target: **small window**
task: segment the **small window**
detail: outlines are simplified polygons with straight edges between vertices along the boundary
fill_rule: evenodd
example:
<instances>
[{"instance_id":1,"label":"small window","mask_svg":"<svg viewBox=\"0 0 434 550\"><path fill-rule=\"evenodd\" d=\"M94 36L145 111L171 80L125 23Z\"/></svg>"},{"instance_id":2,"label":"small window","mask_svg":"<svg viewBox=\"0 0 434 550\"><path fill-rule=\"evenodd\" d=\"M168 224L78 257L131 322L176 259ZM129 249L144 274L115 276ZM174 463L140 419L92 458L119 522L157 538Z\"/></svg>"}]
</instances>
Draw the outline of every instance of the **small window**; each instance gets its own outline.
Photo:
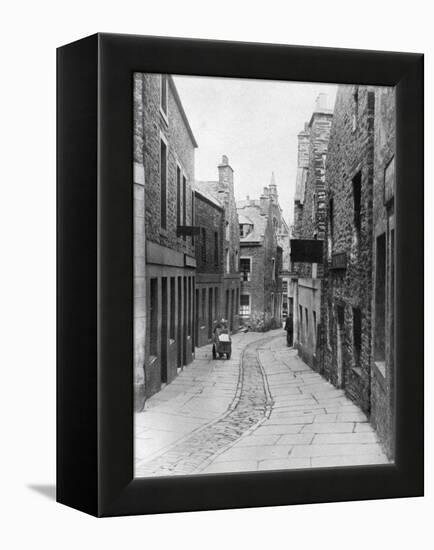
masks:
<instances>
[{"instance_id":1,"label":"small window","mask_svg":"<svg viewBox=\"0 0 434 550\"><path fill-rule=\"evenodd\" d=\"M183 174L182 181L182 225L184 225L185 226L187 222L186 218L187 206L187 181L185 176ZM184 234L182 239L186 240L186 236Z\"/></svg>"},{"instance_id":2,"label":"small window","mask_svg":"<svg viewBox=\"0 0 434 550\"><path fill-rule=\"evenodd\" d=\"M250 314L250 295L246 294L241 294L240 299L240 316L249 316Z\"/></svg>"},{"instance_id":3,"label":"small window","mask_svg":"<svg viewBox=\"0 0 434 550\"><path fill-rule=\"evenodd\" d=\"M181 225L181 170L179 166L177 166L176 177L176 187L177 191L176 202L176 221L177 227Z\"/></svg>"},{"instance_id":4,"label":"small window","mask_svg":"<svg viewBox=\"0 0 434 550\"><path fill-rule=\"evenodd\" d=\"M206 229L202 227L201 230L201 256L202 262L206 263Z\"/></svg>"},{"instance_id":5,"label":"small window","mask_svg":"<svg viewBox=\"0 0 434 550\"><path fill-rule=\"evenodd\" d=\"M167 229L167 147L164 141L162 139L160 142L160 221L162 229Z\"/></svg>"},{"instance_id":6,"label":"small window","mask_svg":"<svg viewBox=\"0 0 434 550\"><path fill-rule=\"evenodd\" d=\"M244 282L250 281L251 279L251 259L249 258L240 258L240 280Z\"/></svg>"},{"instance_id":7,"label":"small window","mask_svg":"<svg viewBox=\"0 0 434 550\"><path fill-rule=\"evenodd\" d=\"M353 194L354 216L354 226L355 232L357 237L360 237L361 225L361 172L358 172L354 178L352 182L353 188Z\"/></svg>"},{"instance_id":8,"label":"small window","mask_svg":"<svg viewBox=\"0 0 434 550\"><path fill-rule=\"evenodd\" d=\"M328 218L328 259L331 260L333 252L334 227L334 202L332 197L329 201Z\"/></svg>"},{"instance_id":9,"label":"small window","mask_svg":"<svg viewBox=\"0 0 434 550\"><path fill-rule=\"evenodd\" d=\"M219 253L218 232L214 232L214 262L215 266L218 266L219 262Z\"/></svg>"},{"instance_id":10,"label":"small window","mask_svg":"<svg viewBox=\"0 0 434 550\"><path fill-rule=\"evenodd\" d=\"M356 368L360 368L361 347L362 337L362 325L361 310L358 308L353 308L353 346L354 364Z\"/></svg>"},{"instance_id":11,"label":"small window","mask_svg":"<svg viewBox=\"0 0 434 550\"><path fill-rule=\"evenodd\" d=\"M163 74L162 76L161 74L161 87L160 102L160 106L163 113L167 116L167 101L168 93L167 95L168 76Z\"/></svg>"},{"instance_id":12,"label":"small window","mask_svg":"<svg viewBox=\"0 0 434 550\"><path fill-rule=\"evenodd\" d=\"M275 258L272 258L272 280L275 281L276 279L276 265Z\"/></svg>"},{"instance_id":13,"label":"small window","mask_svg":"<svg viewBox=\"0 0 434 550\"><path fill-rule=\"evenodd\" d=\"M385 362L385 347L386 307L386 236L384 233L377 237L376 242L375 273L375 325L374 356L376 362Z\"/></svg>"},{"instance_id":14,"label":"small window","mask_svg":"<svg viewBox=\"0 0 434 550\"><path fill-rule=\"evenodd\" d=\"M357 128L358 124L359 112L359 90L358 86L356 86L353 93L353 106L352 127L352 131L354 132Z\"/></svg>"}]
</instances>

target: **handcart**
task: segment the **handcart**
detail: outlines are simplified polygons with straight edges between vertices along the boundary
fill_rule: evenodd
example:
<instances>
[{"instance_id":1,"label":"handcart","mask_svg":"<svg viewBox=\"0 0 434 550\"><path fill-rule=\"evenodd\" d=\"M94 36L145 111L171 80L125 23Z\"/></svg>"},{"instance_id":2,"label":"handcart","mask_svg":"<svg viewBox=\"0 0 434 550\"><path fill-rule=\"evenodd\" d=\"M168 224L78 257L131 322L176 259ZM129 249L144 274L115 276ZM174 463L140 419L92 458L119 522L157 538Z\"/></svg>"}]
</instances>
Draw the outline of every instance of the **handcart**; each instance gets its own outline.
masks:
<instances>
[{"instance_id":1,"label":"handcart","mask_svg":"<svg viewBox=\"0 0 434 550\"><path fill-rule=\"evenodd\" d=\"M216 359L217 357L221 358L225 355L228 360L230 359L232 350L232 345L231 338L229 334L223 332L215 331L214 336L214 341L212 351L213 359Z\"/></svg>"}]
</instances>

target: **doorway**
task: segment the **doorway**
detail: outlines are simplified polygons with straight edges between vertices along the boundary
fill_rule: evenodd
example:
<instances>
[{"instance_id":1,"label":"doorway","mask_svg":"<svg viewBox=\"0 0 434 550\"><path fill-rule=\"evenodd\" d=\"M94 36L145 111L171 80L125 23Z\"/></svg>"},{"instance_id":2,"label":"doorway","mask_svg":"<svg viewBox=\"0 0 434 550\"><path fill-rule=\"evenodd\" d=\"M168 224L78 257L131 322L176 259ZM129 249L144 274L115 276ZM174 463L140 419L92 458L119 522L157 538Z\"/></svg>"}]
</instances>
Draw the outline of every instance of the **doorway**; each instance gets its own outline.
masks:
<instances>
[{"instance_id":1,"label":"doorway","mask_svg":"<svg viewBox=\"0 0 434 550\"><path fill-rule=\"evenodd\" d=\"M337 351L336 349L337 357L337 388L343 388L345 384L344 375L344 352L343 348L344 344L344 306L336 306L337 314Z\"/></svg>"}]
</instances>

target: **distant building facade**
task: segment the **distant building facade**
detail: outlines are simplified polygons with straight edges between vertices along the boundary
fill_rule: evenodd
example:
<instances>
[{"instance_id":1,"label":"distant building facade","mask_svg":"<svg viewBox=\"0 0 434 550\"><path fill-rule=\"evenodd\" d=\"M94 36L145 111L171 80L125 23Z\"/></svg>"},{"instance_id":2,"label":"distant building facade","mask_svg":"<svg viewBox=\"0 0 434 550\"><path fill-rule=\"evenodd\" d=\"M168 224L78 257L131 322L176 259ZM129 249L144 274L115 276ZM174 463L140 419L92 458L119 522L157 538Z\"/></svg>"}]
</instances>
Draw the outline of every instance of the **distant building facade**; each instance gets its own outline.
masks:
<instances>
[{"instance_id":1,"label":"distant building facade","mask_svg":"<svg viewBox=\"0 0 434 550\"><path fill-rule=\"evenodd\" d=\"M230 164L227 156L223 155L222 160L218 167L218 181L196 181L196 188L201 192L216 199L223 207L224 212L223 255L223 283L221 295L219 300L221 316L225 318L231 331L236 332L239 328L240 273L239 268L240 242L238 216L234 192L234 171Z\"/></svg>"},{"instance_id":2,"label":"distant building facade","mask_svg":"<svg viewBox=\"0 0 434 550\"><path fill-rule=\"evenodd\" d=\"M135 337L134 366L135 408L141 410L145 398L160 390L162 384L169 383L176 375L178 370L192 361L194 350L194 294L196 271L196 258L194 238L179 228L187 228L193 224L194 202L194 151L197 146L171 75L145 74L135 73L134 78L134 254L135 258L134 299L134 327Z\"/></svg>"},{"instance_id":3,"label":"distant building facade","mask_svg":"<svg viewBox=\"0 0 434 550\"><path fill-rule=\"evenodd\" d=\"M332 110L327 107L327 98L325 94L319 94L310 121L298 135L298 159L296 188L294 200L294 224L292 238L300 240L317 240L324 244L326 221L326 197L325 166L333 116ZM321 360L320 356L321 350L321 299L323 268L322 262L293 262L292 269L293 314L294 332L294 345L305 362L315 369L320 370Z\"/></svg>"},{"instance_id":4,"label":"distant building facade","mask_svg":"<svg viewBox=\"0 0 434 550\"><path fill-rule=\"evenodd\" d=\"M285 233L287 226L283 219L282 212L278 200L277 188L273 175L270 185L264 188L264 192L258 200L246 199L237 203L239 219L240 251L240 274L241 284L240 307L240 316L242 324L254 330L267 330L281 326L282 316L282 280L281 275L285 250L285 260L289 255L289 235L285 242Z\"/></svg>"},{"instance_id":5,"label":"distant building facade","mask_svg":"<svg viewBox=\"0 0 434 550\"><path fill-rule=\"evenodd\" d=\"M195 238L196 266L195 315L196 345L199 347L211 342L216 321L222 318L222 296L224 289L223 283L224 271L224 263L223 259L224 249L224 237L225 219L223 206L216 198L205 191L195 189L195 224L199 229L199 233Z\"/></svg>"}]
</instances>

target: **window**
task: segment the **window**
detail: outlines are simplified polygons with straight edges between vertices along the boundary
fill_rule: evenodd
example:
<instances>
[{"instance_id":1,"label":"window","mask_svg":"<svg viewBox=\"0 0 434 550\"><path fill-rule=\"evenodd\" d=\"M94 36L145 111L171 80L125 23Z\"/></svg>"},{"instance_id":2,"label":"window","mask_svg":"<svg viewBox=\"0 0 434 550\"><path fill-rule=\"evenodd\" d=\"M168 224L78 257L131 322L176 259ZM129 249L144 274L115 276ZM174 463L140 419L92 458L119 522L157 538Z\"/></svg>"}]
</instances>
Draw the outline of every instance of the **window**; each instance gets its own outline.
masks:
<instances>
[{"instance_id":1,"label":"window","mask_svg":"<svg viewBox=\"0 0 434 550\"><path fill-rule=\"evenodd\" d=\"M162 112L167 116L167 100L168 96L167 92L168 80L168 76L163 74L161 76L161 84L160 103L160 107Z\"/></svg>"},{"instance_id":2,"label":"window","mask_svg":"<svg viewBox=\"0 0 434 550\"><path fill-rule=\"evenodd\" d=\"M249 224L239 224L240 237L242 238L247 236L252 230L253 229L253 225Z\"/></svg>"},{"instance_id":3,"label":"window","mask_svg":"<svg viewBox=\"0 0 434 550\"><path fill-rule=\"evenodd\" d=\"M218 232L214 232L214 262L215 266L218 266L219 262L219 253Z\"/></svg>"},{"instance_id":4,"label":"window","mask_svg":"<svg viewBox=\"0 0 434 550\"><path fill-rule=\"evenodd\" d=\"M230 254L229 249L226 249L226 273L230 273Z\"/></svg>"},{"instance_id":5,"label":"window","mask_svg":"<svg viewBox=\"0 0 434 550\"><path fill-rule=\"evenodd\" d=\"M361 227L361 172L358 172L354 178L352 182L353 190L354 217L354 228L356 236L359 242Z\"/></svg>"},{"instance_id":6,"label":"window","mask_svg":"<svg viewBox=\"0 0 434 550\"><path fill-rule=\"evenodd\" d=\"M201 230L201 256L202 262L206 263L206 229L202 227Z\"/></svg>"},{"instance_id":7,"label":"window","mask_svg":"<svg viewBox=\"0 0 434 550\"><path fill-rule=\"evenodd\" d=\"M305 308L305 339L307 343L309 332L309 323L308 310L309 309Z\"/></svg>"},{"instance_id":8,"label":"window","mask_svg":"<svg viewBox=\"0 0 434 550\"><path fill-rule=\"evenodd\" d=\"M252 280L251 279L251 259L249 258L245 258L241 257L240 260L240 280L244 282Z\"/></svg>"},{"instance_id":9,"label":"window","mask_svg":"<svg viewBox=\"0 0 434 550\"><path fill-rule=\"evenodd\" d=\"M176 223L177 227L181 225L181 170L179 166L177 166L176 177L177 192L176 201Z\"/></svg>"},{"instance_id":10,"label":"window","mask_svg":"<svg viewBox=\"0 0 434 550\"><path fill-rule=\"evenodd\" d=\"M359 90L358 86L356 86L353 93L353 109L352 126L352 130L353 132L357 129L359 113Z\"/></svg>"},{"instance_id":11,"label":"window","mask_svg":"<svg viewBox=\"0 0 434 550\"><path fill-rule=\"evenodd\" d=\"M287 293L288 291L288 282L287 280L283 280L282 283L282 291L283 293Z\"/></svg>"},{"instance_id":12,"label":"window","mask_svg":"<svg viewBox=\"0 0 434 550\"><path fill-rule=\"evenodd\" d=\"M246 294L241 294L240 299L240 316L249 316L250 314L250 295Z\"/></svg>"},{"instance_id":13,"label":"window","mask_svg":"<svg viewBox=\"0 0 434 550\"><path fill-rule=\"evenodd\" d=\"M160 142L160 220L161 228L166 229L167 227L167 145L162 139Z\"/></svg>"},{"instance_id":14,"label":"window","mask_svg":"<svg viewBox=\"0 0 434 550\"><path fill-rule=\"evenodd\" d=\"M354 364L356 368L360 368L361 347L362 331L362 327L361 310L358 308L353 308L353 348Z\"/></svg>"},{"instance_id":15,"label":"window","mask_svg":"<svg viewBox=\"0 0 434 550\"><path fill-rule=\"evenodd\" d=\"M386 237L384 233L376 238L376 255L375 278L375 328L374 357L375 361L381 362L385 362L385 334L386 312Z\"/></svg>"},{"instance_id":16,"label":"window","mask_svg":"<svg viewBox=\"0 0 434 550\"><path fill-rule=\"evenodd\" d=\"M312 206L311 217L311 221L314 222L315 222L316 210L316 201L317 203L316 193L313 193Z\"/></svg>"},{"instance_id":17,"label":"window","mask_svg":"<svg viewBox=\"0 0 434 550\"><path fill-rule=\"evenodd\" d=\"M276 279L276 271L275 258L272 258L272 280L275 281Z\"/></svg>"},{"instance_id":18,"label":"window","mask_svg":"<svg viewBox=\"0 0 434 550\"><path fill-rule=\"evenodd\" d=\"M334 202L332 197L329 201L328 224L328 259L331 260L333 251L334 223Z\"/></svg>"},{"instance_id":19,"label":"window","mask_svg":"<svg viewBox=\"0 0 434 550\"><path fill-rule=\"evenodd\" d=\"M226 221L225 228L225 238L228 242L230 239L230 226L228 221Z\"/></svg>"},{"instance_id":20,"label":"window","mask_svg":"<svg viewBox=\"0 0 434 550\"><path fill-rule=\"evenodd\" d=\"M186 178L183 174L182 181L182 225L186 225L186 210L187 206L186 202L187 202L186 196L187 194L186 189L187 185ZM184 234L182 239L186 240L186 236Z\"/></svg>"},{"instance_id":21,"label":"window","mask_svg":"<svg viewBox=\"0 0 434 550\"><path fill-rule=\"evenodd\" d=\"M154 356L158 355L158 278L154 278L150 280L150 354Z\"/></svg>"},{"instance_id":22,"label":"window","mask_svg":"<svg viewBox=\"0 0 434 550\"><path fill-rule=\"evenodd\" d=\"M194 201L195 199L194 192L192 189L191 194L191 225L193 226L195 222L194 209ZM194 245L194 235L192 235L191 238L191 244Z\"/></svg>"}]
</instances>

